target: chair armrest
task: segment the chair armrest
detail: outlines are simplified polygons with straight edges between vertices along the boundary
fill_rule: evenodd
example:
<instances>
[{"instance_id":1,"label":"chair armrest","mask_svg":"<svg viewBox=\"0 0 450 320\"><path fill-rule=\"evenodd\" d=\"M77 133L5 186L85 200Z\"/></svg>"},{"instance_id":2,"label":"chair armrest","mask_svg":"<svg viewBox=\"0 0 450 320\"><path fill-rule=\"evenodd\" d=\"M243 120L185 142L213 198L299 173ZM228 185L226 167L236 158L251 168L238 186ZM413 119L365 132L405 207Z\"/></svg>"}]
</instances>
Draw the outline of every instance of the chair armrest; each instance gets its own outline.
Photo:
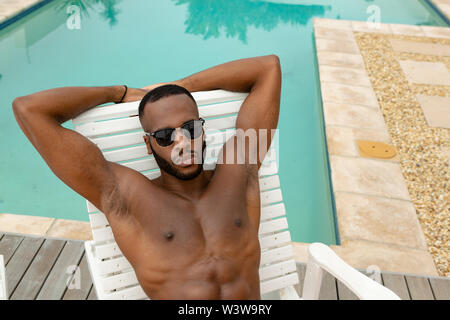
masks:
<instances>
[{"instance_id":1,"label":"chair armrest","mask_svg":"<svg viewBox=\"0 0 450 320\"><path fill-rule=\"evenodd\" d=\"M309 257L305 279L302 298L307 299L317 299L319 292L323 273L323 269L328 272L345 285L361 299L366 300L401 300L397 295L387 288L366 276L349 265L344 261L329 247L321 243L313 243L308 247Z\"/></svg>"},{"instance_id":2,"label":"chair armrest","mask_svg":"<svg viewBox=\"0 0 450 320\"><path fill-rule=\"evenodd\" d=\"M0 300L7 300L8 298L7 290L6 275L6 271L4 265L4 259L3 255L0 255Z\"/></svg>"}]
</instances>

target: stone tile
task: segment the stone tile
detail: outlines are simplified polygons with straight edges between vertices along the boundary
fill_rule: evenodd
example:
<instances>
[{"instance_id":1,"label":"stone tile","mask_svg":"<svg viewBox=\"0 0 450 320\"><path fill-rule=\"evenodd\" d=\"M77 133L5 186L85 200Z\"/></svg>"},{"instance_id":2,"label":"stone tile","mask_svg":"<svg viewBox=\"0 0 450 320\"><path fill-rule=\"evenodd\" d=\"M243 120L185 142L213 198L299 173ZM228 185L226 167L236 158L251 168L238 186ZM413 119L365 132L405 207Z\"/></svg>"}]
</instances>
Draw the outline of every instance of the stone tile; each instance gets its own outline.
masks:
<instances>
[{"instance_id":1,"label":"stone tile","mask_svg":"<svg viewBox=\"0 0 450 320\"><path fill-rule=\"evenodd\" d=\"M399 247L362 240L356 240L352 241L342 241L341 246L330 246L342 259L355 268L366 269L370 266L377 266L380 270L385 271L434 276L438 276L438 274L433 259L429 252L422 250Z\"/></svg>"},{"instance_id":2,"label":"stone tile","mask_svg":"<svg viewBox=\"0 0 450 320\"><path fill-rule=\"evenodd\" d=\"M354 128L335 126L330 126L326 125L326 132L328 152L330 155L334 155L358 157L360 156L356 140L367 140L383 142L389 144L391 143L391 139L387 131L376 129ZM390 159L383 159L383 161L399 161L399 156L397 155Z\"/></svg>"},{"instance_id":3,"label":"stone tile","mask_svg":"<svg viewBox=\"0 0 450 320\"><path fill-rule=\"evenodd\" d=\"M446 27L439 27L425 26L421 26L422 29L427 37L444 38L449 39L450 37L450 28Z\"/></svg>"},{"instance_id":4,"label":"stone tile","mask_svg":"<svg viewBox=\"0 0 450 320\"><path fill-rule=\"evenodd\" d=\"M421 84L442 85L450 85L450 74L445 65L446 64L435 62L426 62L407 60L400 60L399 62L402 69L409 82Z\"/></svg>"},{"instance_id":5,"label":"stone tile","mask_svg":"<svg viewBox=\"0 0 450 320\"><path fill-rule=\"evenodd\" d=\"M366 87L360 87L340 84L327 82L321 82L321 88L322 98L324 102L340 103L344 103L358 105L368 106L372 107L379 108L377 100L374 92L372 88Z\"/></svg>"},{"instance_id":6,"label":"stone tile","mask_svg":"<svg viewBox=\"0 0 450 320\"><path fill-rule=\"evenodd\" d=\"M416 215L416 211L412 202L400 200L384 198L352 193L336 192L335 197L340 236L341 240L365 240L419 249L423 250L427 250L427 244Z\"/></svg>"},{"instance_id":7,"label":"stone tile","mask_svg":"<svg viewBox=\"0 0 450 320\"><path fill-rule=\"evenodd\" d=\"M331 39L327 39L317 38L315 39L316 43L316 47L317 51L327 51L345 53L356 54L360 55L359 49L356 43L356 41L343 41Z\"/></svg>"},{"instance_id":8,"label":"stone tile","mask_svg":"<svg viewBox=\"0 0 450 320\"><path fill-rule=\"evenodd\" d=\"M351 32L352 28L351 21L345 20L330 19L318 18L314 18L314 27L321 27L328 28L346 30L350 30Z\"/></svg>"},{"instance_id":9,"label":"stone tile","mask_svg":"<svg viewBox=\"0 0 450 320\"><path fill-rule=\"evenodd\" d=\"M388 24L359 21L352 21L352 28L354 32L376 33L389 34L392 33Z\"/></svg>"},{"instance_id":10,"label":"stone tile","mask_svg":"<svg viewBox=\"0 0 450 320\"><path fill-rule=\"evenodd\" d=\"M425 36L424 32L420 26L413 25L395 24L389 24L392 34L398 35L419 36Z\"/></svg>"},{"instance_id":11,"label":"stone tile","mask_svg":"<svg viewBox=\"0 0 450 320\"><path fill-rule=\"evenodd\" d=\"M22 215L16 214L0 213L0 232L8 232L25 234L40 235L44 235L53 223L55 219L53 218L34 216Z\"/></svg>"},{"instance_id":12,"label":"stone tile","mask_svg":"<svg viewBox=\"0 0 450 320\"><path fill-rule=\"evenodd\" d=\"M421 95L416 95L416 99L417 99L420 105L425 116L427 122L429 126L434 127L440 127L450 129L450 98L446 97Z\"/></svg>"},{"instance_id":13,"label":"stone tile","mask_svg":"<svg viewBox=\"0 0 450 320\"><path fill-rule=\"evenodd\" d=\"M354 39L354 35L352 31L350 30L335 29L322 27L315 27L314 30L314 34L316 38L324 38L329 39L342 40L353 41Z\"/></svg>"},{"instance_id":14,"label":"stone tile","mask_svg":"<svg viewBox=\"0 0 450 320\"><path fill-rule=\"evenodd\" d=\"M411 200L399 164L391 161L382 161L373 159L345 157L333 155L330 158L333 189L336 192L341 191L346 192L350 192L407 200Z\"/></svg>"},{"instance_id":15,"label":"stone tile","mask_svg":"<svg viewBox=\"0 0 450 320\"><path fill-rule=\"evenodd\" d=\"M308 259L308 248L310 244L309 243L295 242L291 242L292 247L293 245L294 259L298 262L303 263L307 263Z\"/></svg>"},{"instance_id":16,"label":"stone tile","mask_svg":"<svg viewBox=\"0 0 450 320\"><path fill-rule=\"evenodd\" d=\"M69 239L88 240L92 240L92 234L90 224L89 222L71 220L57 219L47 232L45 236Z\"/></svg>"},{"instance_id":17,"label":"stone tile","mask_svg":"<svg viewBox=\"0 0 450 320\"><path fill-rule=\"evenodd\" d=\"M446 45L431 43L412 41L403 40L395 39L389 39L389 40L394 51L414 53L422 54L427 55L446 56L450 56L450 45Z\"/></svg>"},{"instance_id":18,"label":"stone tile","mask_svg":"<svg viewBox=\"0 0 450 320\"><path fill-rule=\"evenodd\" d=\"M341 104L326 102L323 105L324 114L326 125L345 126L351 127L383 130L383 132L387 132L383 116L378 108L367 107L341 103Z\"/></svg>"},{"instance_id":19,"label":"stone tile","mask_svg":"<svg viewBox=\"0 0 450 320\"><path fill-rule=\"evenodd\" d=\"M439 9L447 18L450 17L450 5L448 4L440 4L439 7Z\"/></svg>"},{"instance_id":20,"label":"stone tile","mask_svg":"<svg viewBox=\"0 0 450 320\"><path fill-rule=\"evenodd\" d=\"M372 87L371 83L366 73L365 69L360 70L349 68L338 67L332 66L320 66L319 68L321 81L331 82L343 84L347 84L351 85L358 84L358 86L363 86Z\"/></svg>"},{"instance_id":21,"label":"stone tile","mask_svg":"<svg viewBox=\"0 0 450 320\"><path fill-rule=\"evenodd\" d=\"M317 51L317 57L319 66L324 65L336 66L350 68L358 68L365 69L364 62L360 54L351 54L334 52L322 51Z\"/></svg>"}]
</instances>

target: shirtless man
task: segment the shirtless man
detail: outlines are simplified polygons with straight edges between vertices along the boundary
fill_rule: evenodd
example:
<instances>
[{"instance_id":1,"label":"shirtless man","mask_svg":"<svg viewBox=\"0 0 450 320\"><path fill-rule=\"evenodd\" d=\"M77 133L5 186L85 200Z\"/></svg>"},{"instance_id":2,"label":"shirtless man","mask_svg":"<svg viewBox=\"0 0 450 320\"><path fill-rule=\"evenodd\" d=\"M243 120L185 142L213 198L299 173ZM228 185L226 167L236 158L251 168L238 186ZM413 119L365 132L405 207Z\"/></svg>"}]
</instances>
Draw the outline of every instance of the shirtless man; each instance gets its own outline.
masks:
<instances>
[{"instance_id":1,"label":"shirtless man","mask_svg":"<svg viewBox=\"0 0 450 320\"><path fill-rule=\"evenodd\" d=\"M226 142L218 158L226 160L225 151L229 145L237 151L235 157L244 152L245 164L220 162L213 171L204 171L198 161L193 161L195 153L194 142L206 138L199 122L194 122L201 131L200 135L189 138L180 127L191 120L199 120L198 107L189 92L219 89L249 93L237 116L236 129L267 129L268 147L272 137L271 130L277 127L280 103L281 73L279 59L274 55L232 61L210 68L177 81L171 82L172 86L162 83L138 89L128 88L123 102L141 100L140 121L146 134L144 138L149 154L154 154L161 169L161 177L151 181L139 172L106 160L96 145L77 132L64 128L61 124L100 104L120 101L125 92L125 86L97 87L69 87L52 89L17 98L13 101L13 111L20 127L54 173L66 184L93 204L106 215L118 245L135 270L138 280L150 299L260 299L259 277L260 249L258 238L260 206L258 170L267 150L258 150L258 144L240 144L236 134ZM153 132L166 128L176 128L171 136ZM182 162L173 162L172 154L180 155ZM251 154L257 154L257 161L249 161Z\"/></svg>"}]
</instances>

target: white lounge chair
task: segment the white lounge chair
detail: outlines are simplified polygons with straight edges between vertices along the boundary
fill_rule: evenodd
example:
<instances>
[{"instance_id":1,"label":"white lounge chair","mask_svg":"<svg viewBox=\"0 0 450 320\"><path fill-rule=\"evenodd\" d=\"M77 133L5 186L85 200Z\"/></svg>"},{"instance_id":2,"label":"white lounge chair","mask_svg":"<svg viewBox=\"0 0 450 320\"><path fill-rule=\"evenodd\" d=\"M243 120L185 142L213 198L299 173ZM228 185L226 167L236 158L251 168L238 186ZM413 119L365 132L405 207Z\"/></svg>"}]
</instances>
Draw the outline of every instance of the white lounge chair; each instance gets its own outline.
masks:
<instances>
[{"instance_id":1,"label":"white lounge chair","mask_svg":"<svg viewBox=\"0 0 450 320\"><path fill-rule=\"evenodd\" d=\"M300 299L294 287L299 281L285 212L278 174L278 168L275 155L276 138L259 171L261 195L261 218L259 237L261 247L260 286L262 298L274 298L273 292L278 292L278 297L284 299ZM149 157L142 138L143 132L137 115L139 102L133 102L91 109L73 120L75 130L87 137L99 147L107 160L118 162L140 172L150 179L157 177L160 173L153 156ZM84 242L88 263L98 299L148 299L139 284L133 269L116 244L112 232L105 215L87 201L87 205L92 229L93 240ZM324 244L315 243L309 246L309 258L303 292L303 299L318 299L323 270L327 271L347 285L360 299L399 299L391 291L349 266ZM218 153L228 135L233 132L238 111L247 94L219 90L192 93L199 107L200 116L206 120L205 125L208 146L205 170L214 168Z\"/></svg>"},{"instance_id":2,"label":"white lounge chair","mask_svg":"<svg viewBox=\"0 0 450 320\"><path fill-rule=\"evenodd\" d=\"M3 255L0 255L0 300L7 300L7 292L6 273L4 263L4 259Z\"/></svg>"}]
</instances>

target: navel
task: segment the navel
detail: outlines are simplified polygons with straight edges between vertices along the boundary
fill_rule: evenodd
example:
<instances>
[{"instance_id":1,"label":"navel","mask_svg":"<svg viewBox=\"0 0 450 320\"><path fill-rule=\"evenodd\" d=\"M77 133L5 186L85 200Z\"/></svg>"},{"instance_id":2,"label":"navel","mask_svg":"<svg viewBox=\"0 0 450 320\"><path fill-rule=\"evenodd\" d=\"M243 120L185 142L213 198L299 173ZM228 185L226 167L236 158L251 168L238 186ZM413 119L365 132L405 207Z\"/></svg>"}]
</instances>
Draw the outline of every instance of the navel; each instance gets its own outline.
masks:
<instances>
[{"instance_id":1,"label":"navel","mask_svg":"<svg viewBox=\"0 0 450 320\"><path fill-rule=\"evenodd\" d=\"M240 218L236 218L234 221L235 225L239 227L241 227L242 223L241 219Z\"/></svg>"},{"instance_id":2,"label":"navel","mask_svg":"<svg viewBox=\"0 0 450 320\"><path fill-rule=\"evenodd\" d=\"M166 233L165 232L164 237L167 238L165 239L169 241L173 239L174 237L174 233L171 231L170 231Z\"/></svg>"}]
</instances>

